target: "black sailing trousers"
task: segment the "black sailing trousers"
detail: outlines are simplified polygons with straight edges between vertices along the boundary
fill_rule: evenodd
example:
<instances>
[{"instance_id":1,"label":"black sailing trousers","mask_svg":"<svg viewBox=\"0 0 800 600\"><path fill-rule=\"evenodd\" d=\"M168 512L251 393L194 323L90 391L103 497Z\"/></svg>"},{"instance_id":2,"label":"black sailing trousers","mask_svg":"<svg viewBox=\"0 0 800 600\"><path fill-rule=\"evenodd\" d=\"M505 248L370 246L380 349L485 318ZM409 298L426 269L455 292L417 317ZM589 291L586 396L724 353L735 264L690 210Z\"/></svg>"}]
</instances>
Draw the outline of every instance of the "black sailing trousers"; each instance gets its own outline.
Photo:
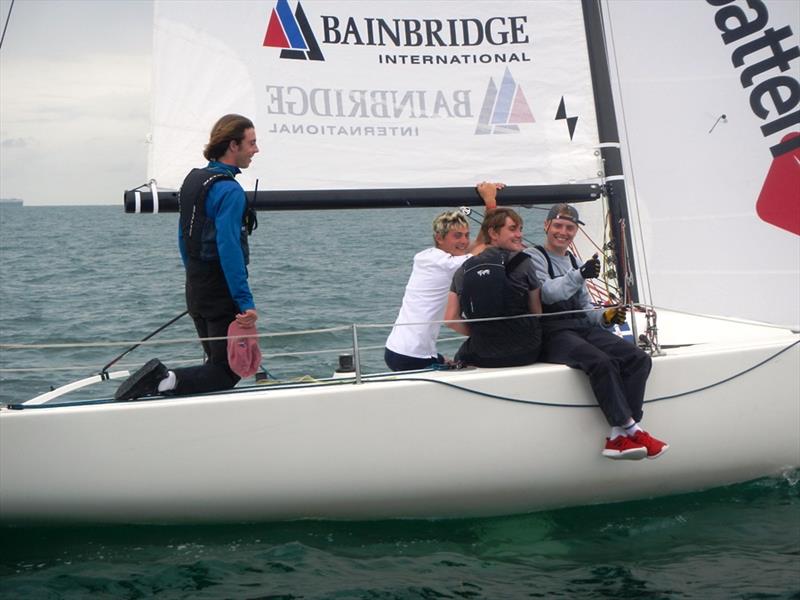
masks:
<instances>
[{"instance_id":1,"label":"black sailing trousers","mask_svg":"<svg viewBox=\"0 0 800 600\"><path fill-rule=\"evenodd\" d=\"M598 326L593 326L585 328L545 330L541 361L562 364L581 370L588 374L591 386L600 407L611 426L623 426L632 418L637 422L642 420L645 385L653 363L650 356L633 344Z\"/></svg>"}]
</instances>

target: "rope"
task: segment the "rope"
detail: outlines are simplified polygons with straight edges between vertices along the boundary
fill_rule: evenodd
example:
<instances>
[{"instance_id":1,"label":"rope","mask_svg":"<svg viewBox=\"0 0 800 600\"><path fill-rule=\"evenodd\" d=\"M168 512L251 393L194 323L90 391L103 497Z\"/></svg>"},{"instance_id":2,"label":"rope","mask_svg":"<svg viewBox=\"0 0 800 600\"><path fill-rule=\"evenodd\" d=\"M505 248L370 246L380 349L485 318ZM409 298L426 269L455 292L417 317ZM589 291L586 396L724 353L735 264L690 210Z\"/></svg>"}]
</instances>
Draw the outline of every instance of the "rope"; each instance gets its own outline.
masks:
<instances>
[{"instance_id":1,"label":"rope","mask_svg":"<svg viewBox=\"0 0 800 600\"><path fill-rule=\"evenodd\" d=\"M597 404L576 404L556 403L510 397L477 390L449 382L421 377L405 377L399 378L395 372L390 374L371 376L361 381L366 384L370 384L382 382L387 378L392 378L395 382L410 381L438 384L475 395L502 401L538 406L566 408L586 408L597 409ZM644 400L644 404L651 404L657 402L695 394L722 385L747 374L770 362L799 344L800 340L794 342L758 363L716 382L703 386L674 394ZM105 398L104 400L90 400L79 402L40 404L42 405L8 404L9 409L37 409L85 405L106 404L116 402ZM290 385L292 389L337 385L354 385L353 381L349 379L337 381L317 382L305 385ZM248 392L257 389L271 389L257 386L239 388L239 392ZM228 390L201 395L217 395L231 392ZM432 371L436 369L426 369L419 372ZM137 399L136 401L148 401Z\"/></svg>"},{"instance_id":2,"label":"rope","mask_svg":"<svg viewBox=\"0 0 800 600\"><path fill-rule=\"evenodd\" d=\"M14 5L14 0L11 0L5 23L3 28L2 35L0 38L0 49L2 46L10 20L11 13Z\"/></svg>"},{"instance_id":3,"label":"rope","mask_svg":"<svg viewBox=\"0 0 800 600\"><path fill-rule=\"evenodd\" d=\"M638 197L636 193L636 171L630 145L630 140L627 134L629 127L623 99L621 77L616 78L619 106L618 113L624 126L625 136L625 145L630 168L631 194L627 193L629 208L631 204L630 196L634 197L632 203L636 208L636 218L640 240L646 239L644 233L641 216L642 211L639 206ZM608 13L608 38L605 25L601 28L604 41L604 45L607 50L609 46L609 36L614 50L613 55L614 67L616 74L620 72L616 48L614 41L613 20L611 16L612 8L608 2L605 7ZM640 243L640 249L638 254L642 259L642 268L638 270L641 277L642 271L647 290L648 299L653 300L651 281L649 274L648 259L645 247ZM636 249L631 249L636 255Z\"/></svg>"},{"instance_id":4,"label":"rope","mask_svg":"<svg viewBox=\"0 0 800 600\"><path fill-rule=\"evenodd\" d=\"M683 310L658 306L652 304L640 303L634 303L633 306L637 308L658 310L708 319L747 325L769 328L793 331L794 334L799 332L792 330L792 326L748 321L731 317L701 314Z\"/></svg>"},{"instance_id":5,"label":"rope","mask_svg":"<svg viewBox=\"0 0 800 600\"><path fill-rule=\"evenodd\" d=\"M0 343L0 349L36 349L110 347L134 344L147 345L163 345L192 342L226 340L228 336L201 338L196 337L188 338L181 338L166 340L138 341L95 342L40 344L26 344ZM351 330L352 326L338 326L329 328L302 330L291 332L267 333L248 335L237 335L236 338L247 338L276 337L320 333L326 333L347 330Z\"/></svg>"},{"instance_id":6,"label":"rope","mask_svg":"<svg viewBox=\"0 0 800 600\"><path fill-rule=\"evenodd\" d=\"M597 405L582 405L546 402L509 397L476 390L449 382L424 378L403 378L403 381L415 381L436 383L476 395L504 401L542 406L568 408L597 408ZM677 398L701 392L724 384L740 377L758 368L771 361L800 343L800 340L794 342L758 363L719 381L703 386L674 394L644 400L644 404L651 404L655 402ZM365 380L365 383L375 383L375 380Z\"/></svg>"},{"instance_id":7,"label":"rope","mask_svg":"<svg viewBox=\"0 0 800 600\"><path fill-rule=\"evenodd\" d=\"M146 336L139 342L130 347L109 362L101 369L101 373L105 375L108 369L126 355L139 347L142 343L156 335L184 316L189 313L188 309L175 317Z\"/></svg>"},{"instance_id":8,"label":"rope","mask_svg":"<svg viewBox=\"0 0 800 600\"><path fill-rule=\"evenodd\" d=\"M119 346L135 343L141 345L163 345L227 339L223 337L203 338L193 337L167 340L156 340L131 342L127 341L117 342L98 342L51 344L0 344L0 349L11 350L46 349L62 349ZM730 317L701 314L642 303L634 303L632 308L643 311L648 309L673 312L679 314L739 324L751 324L747 321ZM352 352L352 347L266 354L263 355L265 359L328 354L338 354ZM327 333L352 330L352 326L338 326L329 328L304 330L293 332L261 333L246 337L264 338L319 333ZM0 373L31 373L49 371L84 371L91 368L84 365L58 367L0 368ZM592 309L583 309L545 315L519 315L512 317L501 317L465 320L460 322L475 322L549 316L596 312L606 310L609 305ZM355 325L359 328L369 329L423 325L428 322L413 323L388 323ZM788 326L761 323L752 323L756 326L783 330L792 329ZM464 339L462 335L454 337L438 339L440 344ZM170 361L176 365L197 363L196 359ZM383 345L361 347L361 350L368 351L381 349ZM440 320L431 323L445 324L459 321ZM137 364L121 364L119 368L136 366Z\"/></svg>"},{"instance_id":9,"label":"rope","mask_svg":"<svg viewBox=\"0 0 800 600\"><path fill-rule=\"evenodd\" d=\"M200 338L196 337L165 340L90 342L39 344L0 343L0 350L53 349L108 347L135 344L144 345L166 345L191 342L228 340L226 336ZM589 313L607 309L607 307L598 307L590 309L580 309L556 313L532 314L458 320L443 320L420 322L394 323L355 324L357 328L362 329L390 328L397 326L414 326L430 324L444 324L460 322L467 323L506 320L525 318L539 318L580 313ZM327 333L352 330L352 325L346 325L327 328L302 330L290 332L260 333L249 335L237 335L236 338L259 338L280 337L311 334Z\"/></svg>"},{"instance_id":10,"label":"rope","mask_svg":"<svg viewBox=\"0 0 800 600\"><path fill-rule=\"evenodd\" d=\"M263 359L281 358L290 357L306 356L318 354L339 354L352 352L352 347L326 349L307 351L268 353L262 353ZM86 365L73 365L75 366L53 367L8 368L0 368L0 373L52 372L59 371L81 371L92 370ZM437 340L437 344L442 344L464 340L465 336L454 336L456 337L440 338ZM170 365L174 365L197 364L197 359L186 359L182 360L170 360ZM369 351L383 349L384 345L363 346L360 349L364 351ZM141 363L121 363L117 366L122 369L141 366Z\"/></svg>"}]
</instances>

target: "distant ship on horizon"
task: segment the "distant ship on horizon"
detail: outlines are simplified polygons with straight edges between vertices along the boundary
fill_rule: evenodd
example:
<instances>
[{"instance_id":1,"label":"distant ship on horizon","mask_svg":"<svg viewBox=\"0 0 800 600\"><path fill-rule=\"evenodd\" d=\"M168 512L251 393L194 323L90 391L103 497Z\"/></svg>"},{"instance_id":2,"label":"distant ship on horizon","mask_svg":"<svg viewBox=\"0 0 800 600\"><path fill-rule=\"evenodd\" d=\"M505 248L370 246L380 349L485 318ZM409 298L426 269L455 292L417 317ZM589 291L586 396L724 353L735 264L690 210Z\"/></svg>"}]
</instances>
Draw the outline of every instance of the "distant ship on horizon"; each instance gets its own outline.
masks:
<instances>
[{"instance_id":1,"label":"distant ship on horizon","mask_svg":"<svg viewBox=\"0 0 800 600\"><path fill-rule=\"evenodd\" d=\"M0 198L0 205L5 206L23 206L24 203L22 199L14 198Z\"/></svg>"}]
</instances>

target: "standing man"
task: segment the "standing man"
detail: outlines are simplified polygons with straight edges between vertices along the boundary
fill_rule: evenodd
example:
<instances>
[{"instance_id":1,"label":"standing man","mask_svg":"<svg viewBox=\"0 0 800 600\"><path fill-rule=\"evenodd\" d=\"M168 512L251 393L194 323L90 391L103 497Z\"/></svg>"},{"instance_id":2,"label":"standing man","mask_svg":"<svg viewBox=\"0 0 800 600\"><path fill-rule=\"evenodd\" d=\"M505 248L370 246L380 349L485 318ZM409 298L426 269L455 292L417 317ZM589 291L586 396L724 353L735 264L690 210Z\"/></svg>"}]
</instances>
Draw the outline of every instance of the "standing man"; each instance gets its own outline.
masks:
<instances>
[{"instance_id":1,"label":"standing man","mask_svg":"<svg viewBox=\"0 0 800 600\"><path fill-rule=\"evenodd\" d=\"M200 338L227 337L229 325L235 320L244 328L254 328L258 316L248 282L249 247L247 238L254 226L255 214L248 208L244 191L234 177L250 165L253 157L259 151L253 122L241 115L229 114L219 119L212 128L204 154L209 163L205 168L193 169L184 180L180 192L179 248L186 272L185 292L188 309ZM169 370L157 359L152 359L120 385L115 395L116 400L122 401L162 392L189 394L222 390L233 388L240 379L228 365L227 340L202 341L207 362L200 366Z\"/></svg>"},{"instance_id":2,"label":"standing man","mask_svg":"<svg viewBox=\"0 0 800 600\"><path fill-rule=\"evenodd\" d=\"M523 252L521 217L512 208L500 207L486 213L481 227L480 238L488 242L488 246L478 255L469 259L455 272L451 286L445 316L450 328L469 337L462 345L455 356L456 362L483 367L497 367L518 366L535 363L539 355L542 337L539 318L527 317L466 323L457 321L465 317L469 319L516 316L541 313L539 282L529 256ZM497 191L502 185L483 183L477 188L485 202L494 204Z\"/></svg>"},{"instance_id":3,"label":"standing man","mask_svg":"<svg viewBox=\"0 0 800 600\"><path fill-rule=\"evenodd\" d=\"M528 250L542 284L541 298L544 313L562 313L566 311L583 311L543 318L544 340L541 359L545 362L564 364L587 372L595 397L612 429L601 454L612 459L628 459L657 458L670 448L667 444L653 437L640 427L645 387L652 363L650 357L635 345L613 334L609 329L612 325L625 323L627 310L624 306L596 311L587 292L585 281L600 275L600 263L596 255L580 266L568 249L582 223L575 208L565 203L551 207L544 223L546 238L545 245Z\"/></svg>"}]
</instances>

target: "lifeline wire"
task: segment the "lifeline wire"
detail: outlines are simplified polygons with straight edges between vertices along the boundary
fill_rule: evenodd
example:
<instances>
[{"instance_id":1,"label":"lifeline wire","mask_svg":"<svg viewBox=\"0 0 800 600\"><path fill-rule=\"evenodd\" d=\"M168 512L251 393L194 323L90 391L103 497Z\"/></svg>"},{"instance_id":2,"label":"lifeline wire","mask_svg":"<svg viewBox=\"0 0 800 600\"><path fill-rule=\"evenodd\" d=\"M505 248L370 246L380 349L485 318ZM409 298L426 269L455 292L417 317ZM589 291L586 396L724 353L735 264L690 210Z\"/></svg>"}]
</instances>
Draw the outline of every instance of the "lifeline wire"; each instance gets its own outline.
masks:
<instances>
[{"instance_id":1,"label":"lifeline wire","mask_svg":"<svg viewBox=\"0 0 800 600\"><path fill-rule=\"evenodd\" d=\"M538 406L568 408L587 408L596 409L598 405L590 404L577 405L573 404L553 403L515 398L493 394L473 389L448 382L420 377L406 377L398 378L395 373L382 376L371 376L363 380L363 383L378 383L384 381L380 377L392 377L392 381L399 382L409 381L439 384L472 394L502 401ZM643 400L645 404L672 399L693 394L722 385L746 374L770 362L800 343L796 341L754 365L721 380L701 387L670 395ZM107 400L89 400L81 402L55 403L37 405L11 404L7 405L9 409L20 410L53 408L67 406L93 405L115 403L113 399ZM335 385L354 385L354 380L348 379L339 380L341 381L285 386L295 389ZM240 393L248 392L256 389L266 389L259 386L238 389ZM231 392L230 391L214 392L200 395L209 396L225 394ZM151 401L137 399L129 402Z\"/></svg>"},{"instance_id":2,"label":"lifeline wire","mask_svg":"<svg viewBox=\"0 0 800 600\"><path fill-rule=\"evenodd\" d=\"M12 350L35 349L58 349L123 346L132 344L143 345L164 345L190 342L227 340L228 336L217 336L201 338L196 337L165 340L152 340L70 343L34 344L8 343L0 343L0 349ZM434 323L445 324L455 322L463 322L467 323L528 318L542 318L557 315L595 312L609 307L598 307L590 309L582 309L544 314L527 314L504 317L456 320L444 320L408 323L391 323L355 324L359 328L387 328L397 326L410 326ZM326 328L270 333L270 332L247 335L237 335L236 338L260 338L281 337L320 333L328 333L351 330L353 324Z\"/></svg>"},{"instance_id":3,"label":"lifeline wire","mask_svg":"<svg viewBox=\"0 0 800 600\"><path fill-rule=\"evenodd\" d=\"M436 383L477 395L510 402L552 407L571 408L597 408L597 405L582 405L554 403L508 397L475 390L448 382L423 378L403 378L402 381L415 381ZM771 361L800 343L800 341L796 341L756 364L719 381L701 387L670 395L643 400L645 404L682 397L707 390L724 384L740 377L758 368ZM377 381L368 379L364 383L376 383Z\"/></svg>"},{"instance_id":4,"label":"lifeline wire","mask_svg":"<svg viewBox=\"0 0 800 600\"><path fill-rule=\"evenodd\" d=\"M103 367L100 372L105 374L109 368L126 355L140 346L144 342L170 326L189 312L187 309L172 319L143 338L139 343L135 344L123 352L113 359Z\"/></svg>"}]
</instances>

